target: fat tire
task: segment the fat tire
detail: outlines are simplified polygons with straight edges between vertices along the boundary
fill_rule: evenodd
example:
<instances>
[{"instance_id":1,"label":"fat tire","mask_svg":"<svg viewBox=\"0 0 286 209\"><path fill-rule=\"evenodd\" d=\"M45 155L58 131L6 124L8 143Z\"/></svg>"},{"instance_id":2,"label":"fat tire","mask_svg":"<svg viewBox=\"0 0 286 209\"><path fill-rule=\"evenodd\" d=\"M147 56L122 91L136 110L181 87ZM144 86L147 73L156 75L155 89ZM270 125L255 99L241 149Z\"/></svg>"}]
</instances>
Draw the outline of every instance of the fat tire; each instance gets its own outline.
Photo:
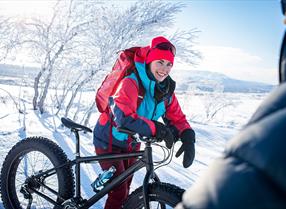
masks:
<instances>
[{"instance_id":1,"label":"fat tire","mask_svg":"<svg viewBox=\"0 0 286 209\"><path fill-rule=\"evenodd\" d=\"M32 151L36 151L40 152L45 155L51 162L54 166L58 166L66 163L69 161L66 155L62 149L58 145L52 141L46 138L40 137L29 137L19 142L10 150L5 159L1 171L1 192L3 204L6 209L18 209L22 208L17 197L15 185L15 180L16 172L22 157L26 154ZM73 198L74 192L74 177L71 166L65 166L56 170L56 174L58 179L59 195L65 199ZM59 204L61 202L58 200Z\"/></svg>"},{"instance_id":2,"label":"fat tire","mask_svg":"<svg viewBox=\"0 0 286 209\"><path fill-rule=\"evenodd\" d=\"M149 183L149 197L150 201L154 201L166 204L172 207L173 208L182 200L182 196L185 190L178 187L168 183L157 182L153 183ZM126 201L123 206L123 209L140 209L144 208L143 193L143 187L141 186L129 195Z\"/></svg>"}]
</instances>

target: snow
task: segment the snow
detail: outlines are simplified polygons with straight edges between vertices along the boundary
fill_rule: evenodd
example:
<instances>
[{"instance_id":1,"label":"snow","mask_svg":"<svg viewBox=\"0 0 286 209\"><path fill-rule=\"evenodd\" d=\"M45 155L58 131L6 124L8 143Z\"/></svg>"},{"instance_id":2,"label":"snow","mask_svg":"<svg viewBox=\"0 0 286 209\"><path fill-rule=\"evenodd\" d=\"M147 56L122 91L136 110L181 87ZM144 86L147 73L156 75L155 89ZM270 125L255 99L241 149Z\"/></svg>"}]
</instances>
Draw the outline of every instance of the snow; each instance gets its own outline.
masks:
<instances>
[{"instance_id":1,"label":"snow","mask_svg":"<svg viewBox=\"0 0 286 209\"><path fill-rule=\"evenodd\" d=\"M184 112L193 128L196 132L196 157L192 166L186 169L182 165L182 155L178 158L173 157L172 161L169 165L159 168L156 172L162 181L174 184L185 189L189 188L205 171L209 165L215 159L221 156L227 141L241 129L267 94L241 93L224 93L222 96L226 99L233 101L233 105L228 106L216 114L215 117L207 120L205 114L205 104L209 94L204 93L184 92L177 92L177 96ZM75 141L74 137L69 130L61 125L60 117L48 113L40 114L36 111L33 111L30 103L34 90L30 87L24 87L0 84L0 120L1 124L0 135L0 164L1 168L6 155L13 145L23 138L33 136L41 136L46 137L56 142L65 152L70 159L73 159L73 155L75 148ZM82 164L82 192L84 197L94 195L90 184L94 181L101 170L98 164ZM94 148L92 142L92 134L81 134L81 156L88 156L94 154ZM132 191L141 185L145 170L141 169L134 177L131 187ZM154 159L158 160L162 159L163 153L161 148L154 146ZM7 93L8 91L19 103L21 108L27 114L19 114L18 109ZM87 102L94 96L94 92L83 92L83 96ZM100 209L104 207L105 197L92 207ZM95 113L90 120L94 125L99 113ZM179 148L180 142L175 144L175 153ZM49 109L51 113L53 109ZM26 126L26 130L22 129Z\"/></svg>"}]
</instances>

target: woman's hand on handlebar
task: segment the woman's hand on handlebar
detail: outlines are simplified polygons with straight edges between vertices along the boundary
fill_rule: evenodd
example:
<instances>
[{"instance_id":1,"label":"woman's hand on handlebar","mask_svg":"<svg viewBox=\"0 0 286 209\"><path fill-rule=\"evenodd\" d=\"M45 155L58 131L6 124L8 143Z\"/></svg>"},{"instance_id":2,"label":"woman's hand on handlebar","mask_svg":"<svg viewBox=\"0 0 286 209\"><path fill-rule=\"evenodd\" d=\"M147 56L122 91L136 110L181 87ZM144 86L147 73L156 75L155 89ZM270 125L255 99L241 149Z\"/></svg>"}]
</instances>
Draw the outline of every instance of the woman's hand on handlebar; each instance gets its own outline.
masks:
<instances>
[{"instance_id":1,"label":"woman's hand on handlebar","mask_svg":"<svg viewBox=\"0 0 286 209\"><path fill-rule=\"evenodd\" d=\"M161 123L157 121L153 121L155 125L156 129L156 138L159 142L160 141L164 140L166 144L166 147L169 149L171 149L175 139L170 129L162 123Z\"/></svg>"}]
</instances>

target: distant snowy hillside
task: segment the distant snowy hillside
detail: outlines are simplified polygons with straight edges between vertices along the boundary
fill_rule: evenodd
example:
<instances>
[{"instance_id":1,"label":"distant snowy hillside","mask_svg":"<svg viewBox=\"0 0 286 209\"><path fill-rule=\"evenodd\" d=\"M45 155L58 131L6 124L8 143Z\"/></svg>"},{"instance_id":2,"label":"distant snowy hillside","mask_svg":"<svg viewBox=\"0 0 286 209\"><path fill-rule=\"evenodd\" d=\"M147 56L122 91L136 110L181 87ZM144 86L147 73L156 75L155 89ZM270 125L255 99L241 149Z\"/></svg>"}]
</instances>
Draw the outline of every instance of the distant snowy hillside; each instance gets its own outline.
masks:
<instances>
[{"instance_id":1,"label":"distant snowy hillside","mask_svg":"<svg viewBox=\"0 0 286 209\"><path fill-rule=\"evenodd\" d=\"M7 76L16 77L29 76L34 77L38 71L39 69L35 67L27 67L15 65L12 65L0 64L0 76Z\"/></svg>"},{"instance_id":2,"label":"distant snowy hillside","mask_svg":"<svg viewBox=\"0 0 286 209\"><path fill-rule=\"evenodd\" d=\"M269 92L273 89L273 85L263 83L246 81L238 80L230 78L223 74L208 71L188 70L178 70L176 69L172 71L172 77L177 83L177 91L199 90L204 91L214 91L220 88L225 92L230 92L237 93L235 92L246 93L265 93ZM31 81L37 75L38 69L34 67L26 67L0 64L0 84L16 85L19 79L25 78L26 82ZM2 77L5 76L5 78ZM32 83L29 84L32 85Z\"/></svg>"},{"instance_id":3,"label":"distant snowy hillside","mask_svg":"<svg viewBox=\"0 0 286 209\"><path fill-rule=\"evenodd\" d=\"M233 79L223 74L208 71L190 70L177 70L172 72L172 76L175 80L181 82L177 82L177 90L184 91L193 89L197 89L203 91L214 91L221 88L224 92L231 92L236 93L234 92L247 93L263 93L270 92L274 87L273 85L257 82L245 81Z\"/></svg>"}]
</instances>

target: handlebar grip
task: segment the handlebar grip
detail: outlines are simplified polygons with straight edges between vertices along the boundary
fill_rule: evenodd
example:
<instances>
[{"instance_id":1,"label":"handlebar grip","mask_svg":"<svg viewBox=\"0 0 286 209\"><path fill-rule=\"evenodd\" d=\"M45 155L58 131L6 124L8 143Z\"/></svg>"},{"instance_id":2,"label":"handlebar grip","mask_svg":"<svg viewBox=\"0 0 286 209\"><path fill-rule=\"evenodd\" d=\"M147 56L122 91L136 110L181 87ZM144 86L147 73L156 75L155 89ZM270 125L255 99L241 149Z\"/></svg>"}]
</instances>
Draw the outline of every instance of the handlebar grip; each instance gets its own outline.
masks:
<instances>
[{"instance_id":1,"label":"handlebar grip","mask_svg":"<svg viewBox=\"0 0 286 209\"><path fill-rule=\"evenodd\" d=\"M132 136L136 134L136 132L134 132L128 129L119 127L116 129L120 132L128 134L128 135L132 135Z\"/></svg>"}]
</instances>

